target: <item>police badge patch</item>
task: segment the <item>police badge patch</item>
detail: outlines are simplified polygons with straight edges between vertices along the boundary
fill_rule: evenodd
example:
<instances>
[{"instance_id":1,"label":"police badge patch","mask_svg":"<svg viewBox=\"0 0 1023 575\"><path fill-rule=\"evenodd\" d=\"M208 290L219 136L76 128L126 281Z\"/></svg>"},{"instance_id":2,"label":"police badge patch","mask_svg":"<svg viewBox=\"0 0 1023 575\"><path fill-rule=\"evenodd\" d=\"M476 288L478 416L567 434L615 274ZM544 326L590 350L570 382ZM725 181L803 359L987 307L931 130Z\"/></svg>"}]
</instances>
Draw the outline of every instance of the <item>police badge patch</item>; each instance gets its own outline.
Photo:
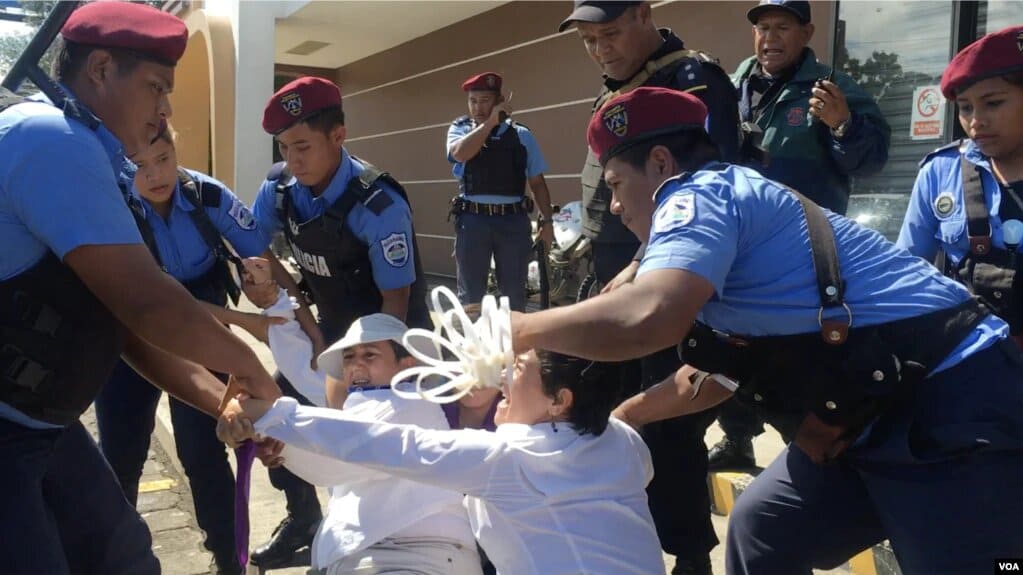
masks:
<instances>
[{"instance_id":1,"label":"police badge patch","mask_svg":"<svg viewBox=\"0 0 1023 575\"><path fill-rule=\"evenodd\" d=\"M380 242L384 258L392 267L402 267L408 262L409 256L409 251L407 237L405 233L393 233Z\"/></svg>"},{"instance_id":2,"label":"police badge patch","mask_svg":"<svg viewBox=\"0 0 1023 575\"><path fill-rule=\"evenodd\" d=\"M939 219L946 219L951 215L955 208L955 198L951 192L943 192L936 197L933 203L934 210L936 215Z\"/></svg>"},{"instance_id":3,"label":"police badge patch","mask_svg":"<svg viewBox=\"0 0 1023 575\"><path fill-rule=\"evenodd\" d=\"M653 233L661 233L675 229L686 225L693 221L695 214L695 194L691 192L676 195L669 199L656 214L653 229Z\"/></svg>"},{"instance_id":4,"label":"police badge patch","mask_svg":"<svg viewBox=\"0 0 1023 575\"><path fill-rule=\"evenodd\" d=\"M299 116L302 112L302 102L300 94L296 92L292 92L281 97L280 103L286 112L293 116Z\"/></svg>"},{"instance_id":5,"label":"police badge patch","mask_svg":"<svg viewBox=\"0 0 1023 575\"><path fill-rule=\"evenodd\" d=\"M256 222L252 213L242 202L237 199L234 199L228 213L233 220L244 230L252 230L256 228Z\"/></svg>"},{"instance_id":6,"label":"police badge patch","mask_svg":"<svg viewBox=\"0 0 1023 575\"><path fill-rule=\"evenodd\" d=\"M602 118L605 126L611 133L619 137L624 137L628 129L628 117L624 105L620 104L616 104L603 112Z\"/></svg>"}]
</instances>

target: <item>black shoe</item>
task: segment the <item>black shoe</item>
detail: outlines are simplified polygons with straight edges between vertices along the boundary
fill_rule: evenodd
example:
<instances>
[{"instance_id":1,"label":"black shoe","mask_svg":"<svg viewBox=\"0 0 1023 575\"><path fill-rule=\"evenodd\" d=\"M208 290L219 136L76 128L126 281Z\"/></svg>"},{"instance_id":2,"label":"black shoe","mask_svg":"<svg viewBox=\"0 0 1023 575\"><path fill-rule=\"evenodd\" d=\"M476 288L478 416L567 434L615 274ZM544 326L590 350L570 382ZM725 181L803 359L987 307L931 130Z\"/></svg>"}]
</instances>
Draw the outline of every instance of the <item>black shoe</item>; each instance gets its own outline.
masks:
<instances>
[{"instance_id":1,"label":"black shoe","mask_svg":"<svg viewBox=\"0 0 1023 575\"><path fill-rule=\"evenodd\" d=\"M708 554L696 559L684 559L680 558L676 559L675 565L670 575L713 575L710 558Z\"/></svg>"},{"instance_id":2,"label":"black shoe","mask_svg":"<svg viewBox=\"0 0 1023 575\"><path fill-rule=\"evenodd\" d=\"M751 468L756 466L751 437L746 437L735 439L726 436L710 449L708 456L708 469L712 471L727 469L742 469Z\"/></svg>"},{"instance_id":3,"label":"black shoe","mask_svg":"<svg viewBox=\"0 0 1023 575\"><path fill-rule=\"evenodd\" d=\"M250 563L265 569L277 568L290 565L294 558L296 552L311 545L319 523L318 519L312 522L299 520L289 515L278 525L269 541L254 550L250 556Z\"/></svg>"}]
</instances>

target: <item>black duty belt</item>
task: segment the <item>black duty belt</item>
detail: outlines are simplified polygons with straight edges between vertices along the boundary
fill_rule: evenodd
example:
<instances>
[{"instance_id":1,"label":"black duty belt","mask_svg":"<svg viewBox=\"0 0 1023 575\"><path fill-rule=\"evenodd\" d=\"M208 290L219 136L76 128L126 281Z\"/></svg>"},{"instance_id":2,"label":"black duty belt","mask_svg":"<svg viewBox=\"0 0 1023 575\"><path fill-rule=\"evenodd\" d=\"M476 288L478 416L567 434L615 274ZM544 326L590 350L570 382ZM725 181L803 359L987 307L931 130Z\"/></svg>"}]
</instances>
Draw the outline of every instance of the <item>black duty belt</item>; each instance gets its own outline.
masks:
<instances>
[{"instance_id":1,"label":"black duty belt","mask_svg":"<svg viewBox=\"0 0 1023 575\"><path fill-rule=\"evenodd\" d=\"M474 202L460 197L456 197L451 200L452 207L451 212L456 215L463 213L492 216L498 216L522 214L526 214L530 212L532 208L532 200L528 198L523 198L523 200L515 203L507 204L487 204Z\"/></svg>"}]
</instances>

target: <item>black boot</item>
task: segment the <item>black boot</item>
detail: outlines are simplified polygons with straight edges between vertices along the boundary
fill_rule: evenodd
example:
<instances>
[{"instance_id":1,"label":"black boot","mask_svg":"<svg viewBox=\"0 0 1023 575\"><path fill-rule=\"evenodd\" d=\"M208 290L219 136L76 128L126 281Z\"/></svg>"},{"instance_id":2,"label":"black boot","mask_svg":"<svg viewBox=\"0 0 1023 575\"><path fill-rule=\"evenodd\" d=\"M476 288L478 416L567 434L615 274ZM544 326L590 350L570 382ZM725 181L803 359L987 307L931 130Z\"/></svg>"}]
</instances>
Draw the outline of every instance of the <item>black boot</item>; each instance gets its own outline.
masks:
<instances>
[{"instance_id":1,"label":"black boot","mask_svg":"<svg viewBox=\"0 0 1023 575\"><path fill-rule=\"evenodd\" d=\"M731 469L748 469L756 466L751 437L745 437L733 438L726 436L708 451L708 470L713 471Z\"/></svg>"},{"instance_id":2,"label":"black boot","mask_svg":"<svg viewBox=\"0 0 1023 575\"><path fill-rule=\"evenodd\" d=\"M250 556L250 563L265 569L272 569L291 565L296 552L311 545L319 524L319 517L315 521L301 520L289 514L275 529L269 541L254 550Z\"/></svg>"}]
</instances>

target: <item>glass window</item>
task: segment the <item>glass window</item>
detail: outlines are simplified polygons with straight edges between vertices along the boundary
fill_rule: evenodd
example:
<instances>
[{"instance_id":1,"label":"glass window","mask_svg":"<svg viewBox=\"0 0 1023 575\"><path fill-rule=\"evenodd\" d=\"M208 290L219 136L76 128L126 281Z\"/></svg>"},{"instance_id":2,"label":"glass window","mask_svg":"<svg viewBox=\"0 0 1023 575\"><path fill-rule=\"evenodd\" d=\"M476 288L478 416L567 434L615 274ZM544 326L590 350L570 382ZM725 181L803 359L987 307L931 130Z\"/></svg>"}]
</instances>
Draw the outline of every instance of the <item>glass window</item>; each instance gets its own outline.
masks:
<instances>
[{"instance_id":1,"label":"glass window","mask_svg":"<svg viewBox=\"0 0 1023 575\"><path fill-rule=\"evenodd\" d=\"M978 12L976 36L978 38L986 34L998 31L1010 26L1023 24L1023 0L986 0L978 2Z\"/></svg>"},{"instance_id":2,"label":"glass window","mask_svg":"<svg viewBox=\"0 0 1023 575\"><path fill-rule=\"evenodd\" d=\"M928 140L913 139L910 135L916 88L940 84L941 75L949 60L952 43L953 2L916 2L852 1L840 3L836 33L835 66L850 76L876 100L892 130L888 164L878 175L854 179L848 215L893 239L897 236L921 158L947 141L952 128L946 119L943 132Z\"/></svg>"}]
</instances>

